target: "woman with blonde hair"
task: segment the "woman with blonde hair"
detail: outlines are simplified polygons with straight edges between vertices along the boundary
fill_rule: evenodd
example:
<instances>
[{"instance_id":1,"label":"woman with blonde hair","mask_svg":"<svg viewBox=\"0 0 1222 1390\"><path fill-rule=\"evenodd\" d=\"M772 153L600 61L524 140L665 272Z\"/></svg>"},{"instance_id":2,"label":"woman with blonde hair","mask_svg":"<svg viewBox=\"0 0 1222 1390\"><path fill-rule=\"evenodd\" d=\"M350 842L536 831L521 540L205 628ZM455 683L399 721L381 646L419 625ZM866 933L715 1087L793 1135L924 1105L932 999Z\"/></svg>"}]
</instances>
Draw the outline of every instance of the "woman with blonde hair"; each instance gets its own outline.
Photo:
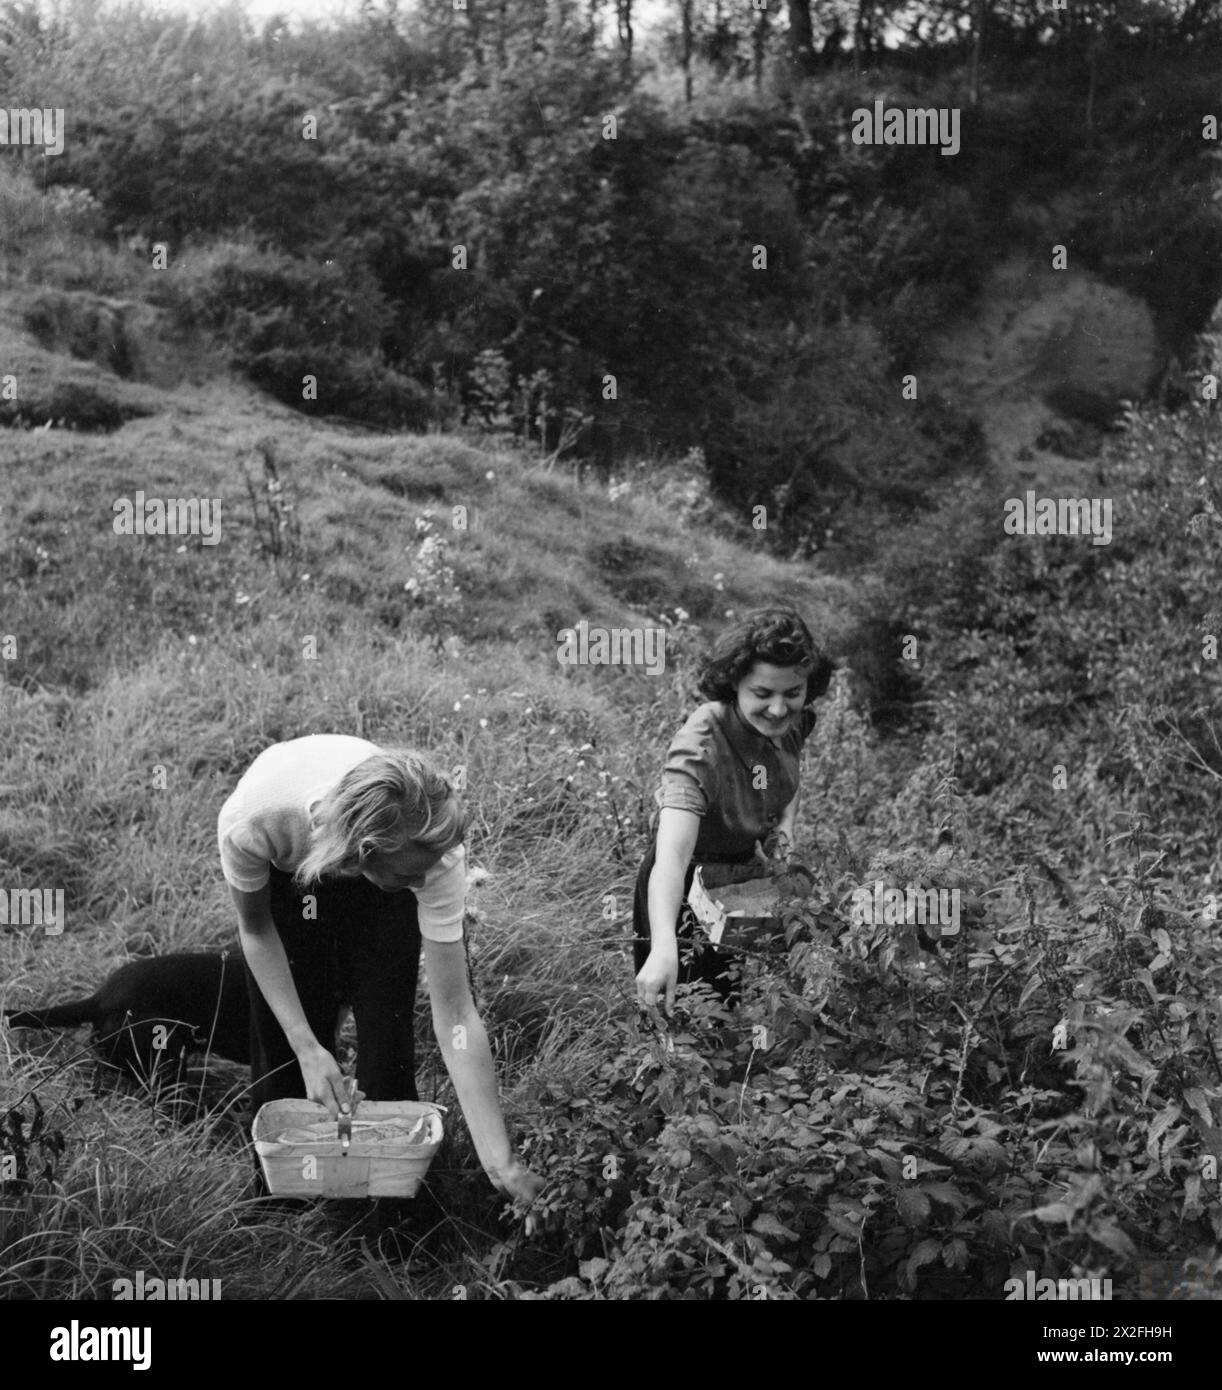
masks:
<instances>
[{"instance_id":1,"label":"woman with blonde hair","mask_svg":"<svg viewBox=\"0 0 1222 1390\"><path fill-rule=\"evenodd\" d=\"M332 1051L341 1005L351 1004L357 1029L357 1100L416 1100L413 1022L419 960L423 948L434 1029L481 1164L495 1187L511 1196L532 1198L543 1184L514 1154L503 1120L487 1034L471 997L463 929L466 884L465 819L449 780L417 751L387 748L347 735L313 735L271 745L254 760L219 813L218 836L222 866L238 915L251 1004L252 1097L255 1108L272 1099L304 1097L324 1105L333 1117L349 1112L349 1095Z\"/></svg>"}]
</instances>

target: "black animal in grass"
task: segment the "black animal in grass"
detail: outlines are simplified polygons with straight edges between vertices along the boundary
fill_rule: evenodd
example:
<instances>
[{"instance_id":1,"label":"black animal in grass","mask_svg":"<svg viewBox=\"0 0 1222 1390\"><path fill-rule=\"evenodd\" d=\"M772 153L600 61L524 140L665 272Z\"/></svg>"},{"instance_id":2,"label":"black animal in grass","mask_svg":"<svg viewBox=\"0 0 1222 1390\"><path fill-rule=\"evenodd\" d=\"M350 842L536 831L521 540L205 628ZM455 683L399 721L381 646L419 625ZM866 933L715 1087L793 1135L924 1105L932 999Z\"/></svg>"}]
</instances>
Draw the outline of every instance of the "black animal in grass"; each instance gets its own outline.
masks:
<instances>
[{"instance_id":1,"label":"black animal in grass","mask_svg":"<svg viewBox=\"0 0 1222 1390\"><path fill-rule=\"evenodd\" d=\"M201 1051L249 1065L249 1006L244 962L237 952L177 953L132 960L117 968L91 996L63 1004L5 1011L7 1026L23 1028L67 1027L93 1024L93 1044L104 1061L139 1080L179 1080L186 1055Z\"/></svg>"}]
</instances>

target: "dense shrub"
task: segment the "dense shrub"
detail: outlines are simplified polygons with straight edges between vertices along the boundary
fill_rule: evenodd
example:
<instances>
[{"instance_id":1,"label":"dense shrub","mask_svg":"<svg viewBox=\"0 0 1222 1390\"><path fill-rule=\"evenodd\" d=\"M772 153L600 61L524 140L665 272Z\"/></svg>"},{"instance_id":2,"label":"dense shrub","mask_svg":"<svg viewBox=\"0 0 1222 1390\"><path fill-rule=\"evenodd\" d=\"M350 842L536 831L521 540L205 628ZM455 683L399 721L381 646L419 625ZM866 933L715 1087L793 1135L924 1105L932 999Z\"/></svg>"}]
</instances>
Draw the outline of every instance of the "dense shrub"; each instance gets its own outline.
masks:
<instances>
[{"instance_id":1,"label":"dense shrub","mask_svg":"<svg viewBox=\"0 0 1222 1390\"><path fill-rule=\"evenodd\" d=\"M120 400L106 390L85 382L67 380L49 384L46 390L37 390L17 400L0 400L0 425L18 428L52 427L73 430L110 432L118 429L128 420L148 415L152 412L146 407Z\"/></svg>"},{"instance_id":2,"label":"dense shrub","mask_svg":"<svg viewBox=\"0 0 1222 1390\"><path fill-rule=\"evenodd\" d=\"M831 853L809 898L790 898L783 914L786 943L750 965L742 1007L729 1014L702 991L687 991L672 1028L656 1032L630 1021L609 1027L597 1082L568 1078L562 1065L537 1082L542 1120L531 1150L551 1181L537 1214L538 1244L526 1257L499 1263L507 1280L528 1272L544 1247L566 1256L569 1270L537 1296L552 1298L999 1298L1008 1277L1110 1277L1120 1291L1137 1283L1143 1250L1209 1249L1222 1235L1222 1205L1207 1170L1219 1118L1210 1035L1217 1025L1220 970L1209 929L1156 905L1151 884L1139 877L1099 895L1082 912L1034 922L1034 898L1001 897L972 863L907 851L860 858ZM958 891L963 907L958 933L935 942L912 919L893 925L853 922L847 909L853 889L875 880Z\"/></svg>"},{"instance_id":3,"label":"dense shrub","mask_svg":"<svg viewBox=\"0 0 1222 1390\"><path fill-rule=\"evenodd\" d=\"M296 259L243 242L225 242L190 255L163 292L184 326L210 328L228 344L233 364L276 397L299 408L350 417L396 428L422 429L431 417L431 398L422 386L385 365L377 346L392 313L371 278L355 266ZM309 376L316 380L316 396L307 395L304 383Z\"/></svg>"},{"instance_id":4,"label":"dense shrub","mask_svg":"<svg viewBox=\"0 0 1222 1390\"><path fill-rule=\"evenodd\" d=\"M1010 90L1003 67L990 74L988 101L967 104L962 69L899 62L885 73L888 101L962 110L961 152L851 144L851 111L875 98L880 74L829 70L807 83L701 82L690 104L674 99L663 74L631 73L571 8L515 4L471 23L438 4L405 16L367 6L330 45L314 30L292 35L227 13L200 24L135 8L104 21L84 9L48 28L13 20L27 40L5 53L12 101L28 90L73 111L72 141L46 177L64 187L58 219L167 241L176 267L191 241L251 235L290 260L271 272L250 262L187 287L186 300L235 298L223 330L240 346L240 365L285 400L300 404L301 344L322 361L329 410L386 424L419 424L429 413L410 381L427 384L453 420L488 423L480 366L493 354L506 365L501 425L551 451L575 451L608 467L634 455L705 450L719 494L740 508L771 495L777 541L787 545L846 495L906 507L947 468L972 466L980 450L967 425L931 428L928 413L896 410L892 383L917 364L931 325L969 304L992 258L1037 224L1107 276L1127 282L1153 304L1168 341L1180 346L1219 294L1217 210L1199 197L1208 151L1189 117L1207 106L1208 65L1185 56L1183 84L1144 77L1161 100L1147 103L1122 66L1104 67L1095 112L1134 154L1128 176L1082 120L1082 96L1051 73ZM1167 191L1131 218L1116 212L1154 183ZM16 210L23 226L35 212L28 195ZM1095 191L1064 202L1066 184ZM352 340L346 313L368 329Z\"/></svg>"},{"instance_id":5,"label":"dense shrub","mask_svg":"<svg viewBox=\"0 0 1222 1390\"><path fill-rule=\"evenodd\" d=\"M1174 825L1174 857L1182 871L1206 872L1218 863L1217 740L1210 638L1220 633L1216 577L1220 484L1213 412L1198 406L1173 416L1157 411L1132 413L1100 462L1104 482L1090 489L1113 508L1111 543L1094 546L1089 536L1005 536L1002 527L1006 489L982 481L897 535L882 559L884 609L917 640L915 664L938 731L926 752L933 765L950 766L977 808L979 832L998 847L1038 851L1076 871L1088 864L1125 863L1126 849L1104 849L1110 832L1128 812L1147 816L1155 827Z\"/></svg>"}]
</instances>

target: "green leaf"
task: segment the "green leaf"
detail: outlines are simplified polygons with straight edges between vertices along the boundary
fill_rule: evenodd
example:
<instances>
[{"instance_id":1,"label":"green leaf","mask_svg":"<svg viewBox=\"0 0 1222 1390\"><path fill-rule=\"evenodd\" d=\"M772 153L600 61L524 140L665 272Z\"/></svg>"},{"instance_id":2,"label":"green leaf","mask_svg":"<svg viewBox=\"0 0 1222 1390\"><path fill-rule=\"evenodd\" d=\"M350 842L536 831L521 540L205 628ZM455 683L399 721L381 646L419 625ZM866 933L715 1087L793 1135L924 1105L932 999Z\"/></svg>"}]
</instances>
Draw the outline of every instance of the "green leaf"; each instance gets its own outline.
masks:
<instances>
[{"instance_id":1,"label":"green leaf","mask_svg":"<svg viewBox=\"0 0 1222 1390\"><path fill-rule=\"evenodd\" d=\"M1136 1256L1136 1248L1133 1242L1114 1220L1109 1218L1093 1223L1089 1229L1089 1236L1123 1259L1130 1259Z\"/></svg>"},{"instance_id":2,"label":"green leaf","mask_svg":"<svg viewBox=\"0 0 1222 1390\"><path fill-rule=\"evenodd\" d=\"M1158 1141L1168 1127L1178 1119L1182 1113L1182 1108L1177 1102L1168 1104L1155 1118L1151 1123L1147 1132L1146 1145L1146 1152L1153 1157L1158 1155Z\"/></svg>"},{"instance_id":3,"label":"green leaf","mask_svg":"<svg viewBox=\"0 0 1222 1390\"><path fill-rule=\"evenodd\" d=\"M860 1238L861 1226L844 1215L837 1212L829 1212L828 1217L828 1224L843 1237L850 1238L855 1242Z\"/></svg>"},{"instance_id":4,"label":"green leaf","mask_svg":"<svg viewBox=\"0 0 1222 1390\"><path fill-rule=\"evenodd\" d=\"M943 1248L942 1255L943 1262L949 1269L962 1269L967 1265L968 1249L966 1242L959 1237L955 1237Z\"/></svg>"},{"instance_id":5,"label":"green leaf","mask_svg":"<svg viewBox=\"0 0 1222 1390\"><path fill-rule=\"evenodd\" d=\"M1213 1117L1208 1097L1202 1089L1193 1087L1184 1091L1183 1099L1208 1129L1213 1127Z\"/></svg>"},{"instance_id":6,"label":"green leaf","mask_svg":"<svg viewBox=\"0 0 1222 1390\"><path fill-rule=\"evenodd\" d=\"M1026 982L1020 994L1017 1007L1019 1011L1042 985L1043 981L1038 974L1033 973Z\"/></svg>"},{"instance_id":7,"label":"green leaf","mask_svg":"<svg viewBox=\"0 0 1222 1390\"><path fill-rule=\"evenodd\" d=\"M1074 1213L1074 1209L1066 1203L1052 1203L1023 1213L1023 1217L1031 1217L1049 1224L1060 1222L1068 1224Z\"/></svg>"},{"instance_id":8,"label":"green leaf","mask_svg":"<svg viewBox=\"0 0 1222 1390\"><path fill-rule=\"evenodd\" d=\"M996 1244L1008 1244L1010 1237L1010 1223L1005 1214L995 1209L985 1212L981 1218L981 1226L992 1242Z\"/></svg>"},{"instance_id":9,"label":"green leaf","mask_svg":"<svg viewBox=\"0 0 1222 1390\"><path fill-rule=\"evenodd\" d=\"M908 1227L916 1227L929 1218L930 1211L930 1202L928 1196L918 1188L910 1187L899 1187L896 1196L896 1204L901 1219Z\"/></svg>"},{"instance_id":10,"label":"green leaf","mask_svg":"<svg viewBox=\"0 0 1222 1390\"><path fill-rule=\"evenodd\" d=\"M888 1154L874 1148L869 1151L870 1155L878 1165L885 1177L891 1181L899 1181L903 1170L903 1165L894 1155Z\"/></svg>"},{"instance_id":11,"label":"green leaf","mask_svg":"<svg viewBox=\"0 0 1222 1390\"><path fill-rule=\"evenodd\" d=\"M919 1243L908 1258L905 1267L908 1282L910 1286L915 1287L915 1275L920 1268L937 1260L941 1252L941 1242L936 1239L926 1239Z\"/></svg>"},{"instance_id":12,"label":"green leaf","mask_svg":"<svg viewBox=\"0 0 1222 1390\"><path fill-rule=\"evenodd\" d=\"M967 1198L956 1188L952 1184L945 1182L923 1183L920 1190L930 1197L934 1202L951 1207L957 1213L967 1206Z\"/></svg>"},{"instance_id":13,"label":"green leaf","mask_svg":"<svg viewBox=\"0 0 1222 1390\"><path fill-rule=\"evenodd\" d=\"M799 1238L798 1233L785 1226L772 1213L762 1213L752 1223L751 1229L760 1235L771 1236L782 1240L795 1241Z\"/></svg>"}]
</instances>

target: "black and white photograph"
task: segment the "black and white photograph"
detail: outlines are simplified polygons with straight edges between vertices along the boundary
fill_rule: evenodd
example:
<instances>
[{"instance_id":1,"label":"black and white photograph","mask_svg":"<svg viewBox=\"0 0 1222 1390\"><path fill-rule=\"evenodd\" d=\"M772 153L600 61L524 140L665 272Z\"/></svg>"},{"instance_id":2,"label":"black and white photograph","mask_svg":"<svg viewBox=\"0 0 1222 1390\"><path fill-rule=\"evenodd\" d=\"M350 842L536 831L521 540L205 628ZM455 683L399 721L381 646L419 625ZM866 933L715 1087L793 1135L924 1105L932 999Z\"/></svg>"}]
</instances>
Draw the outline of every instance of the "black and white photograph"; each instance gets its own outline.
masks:
<instances>
[{"instance_id":1,"label":"black and white photograph","mask_svg":"<svg viewBox=\"0 0 1222 1390\"><path fill-rule=\"evenodd\" d=\"M819 1302L815 1336L845 1335L840 1354L904 1370L900 1328L936 1330L941 1368L1074 1362L1186 1367L1201 1304L1222 1299L1222 415L1222 2L1185 0L0 0L0 1300L43 1307L18 1337L25 1374L53 1378L64 1361L200 1374L245 1305L446 1303L436 1336L467 1327L469 1302ZM264 1373L318 1373L303 1310ZM322 1353L371 1373L339 1322Z\"/></svg>"}]
</instances>

